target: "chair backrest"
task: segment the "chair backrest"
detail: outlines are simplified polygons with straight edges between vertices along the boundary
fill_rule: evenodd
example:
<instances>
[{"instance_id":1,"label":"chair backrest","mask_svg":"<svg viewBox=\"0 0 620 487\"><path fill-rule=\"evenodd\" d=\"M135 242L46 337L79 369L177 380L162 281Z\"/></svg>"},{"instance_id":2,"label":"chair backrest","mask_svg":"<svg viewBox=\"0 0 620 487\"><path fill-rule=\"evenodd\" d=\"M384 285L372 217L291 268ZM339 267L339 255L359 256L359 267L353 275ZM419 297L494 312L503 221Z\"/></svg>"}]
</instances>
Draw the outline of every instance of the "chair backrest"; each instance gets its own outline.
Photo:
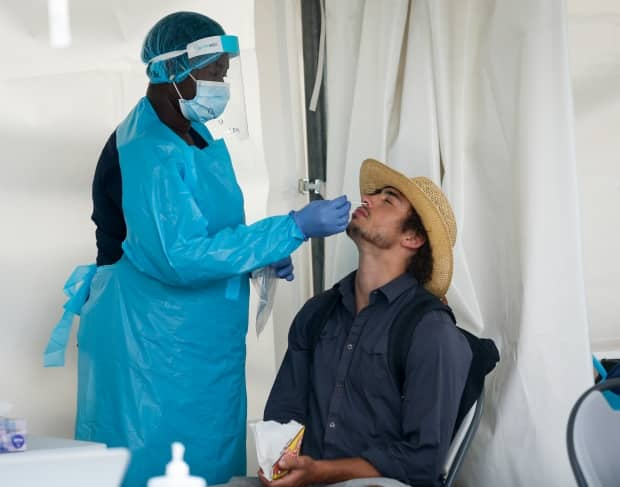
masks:
<instances>
[{"instance_id":1,"label":"chair backrest","mask_svg":"<svg viewBox=\"0 0 620 487\"><path fill-rule=\"evenodd\" d=\"M580 487L599 487L616 486L620 484L620 463L617 456L620 451L620 411L613 409L603 394L613 388L620 387L620 378L604 380L584 392L572 408L567 427L567 445L570 462L577 482Z\"/></svg>"},{"instance_id":2,"label":"chair backrest","mask_svg":"<svg viewBox=\"0 0 620 487\"><path fill-rule=\"evenodd\" d=\"M465 455L478 428L483 411L484 395L484 385L482 392L463 419L451 442L444 464L442 475L442 485L446 487L451 487L455 480L459 470L463 462Z\"/></svg>"}]
</instances>

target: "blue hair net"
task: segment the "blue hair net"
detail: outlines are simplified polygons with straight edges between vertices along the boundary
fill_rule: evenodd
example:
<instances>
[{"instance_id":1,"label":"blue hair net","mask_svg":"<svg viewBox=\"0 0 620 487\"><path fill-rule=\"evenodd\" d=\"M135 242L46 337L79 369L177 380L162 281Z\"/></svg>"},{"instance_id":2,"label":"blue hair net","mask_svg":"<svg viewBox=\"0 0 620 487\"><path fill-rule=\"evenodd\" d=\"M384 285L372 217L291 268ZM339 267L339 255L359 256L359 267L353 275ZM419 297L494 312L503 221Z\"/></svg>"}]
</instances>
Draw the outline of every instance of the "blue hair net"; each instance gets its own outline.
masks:
<instances>
[{"instance_id":1,"label":"blue hair net","mask_svg":"<svg viewBox=\"0 0 620 487\"><path fill-rule=\"evenodd\" d=\"M148 64L146 70L148 77L152 83L160 83L179 82L186 78L191 71L202 67L216 60L219 55L211 56L200 56L189 59L186 53L180 55L174 58L148 63L154 57L171 51L184 50L189 43L207 37L225 35L225 31L219 23L204 15L192 12L176 12L165 17L158 21L147 34L143 44L141 56L143 62Z\"/></svg>"}]
</instances>

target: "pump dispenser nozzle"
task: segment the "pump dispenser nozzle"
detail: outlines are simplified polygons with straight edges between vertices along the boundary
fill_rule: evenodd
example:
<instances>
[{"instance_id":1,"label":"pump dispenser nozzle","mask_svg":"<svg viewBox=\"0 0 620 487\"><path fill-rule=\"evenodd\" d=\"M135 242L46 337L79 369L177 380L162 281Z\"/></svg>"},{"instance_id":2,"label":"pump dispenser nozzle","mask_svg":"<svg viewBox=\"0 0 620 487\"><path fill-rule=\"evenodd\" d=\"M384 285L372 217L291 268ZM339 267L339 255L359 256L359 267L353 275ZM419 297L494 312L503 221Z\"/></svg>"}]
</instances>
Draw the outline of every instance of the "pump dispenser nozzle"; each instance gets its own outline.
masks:
<instances>
[{"instance_id":1,"label":"pump dispenser nozzle","mask_svg":"<svg viewBox=\"0 0 620 487\"><path fill-rule=\"evenodd\" d=\"M147 487L206 487L206 482L202 478L189 475L189 467L184 460L184 456L185 448L183 444L179 442L174 442L171 447L172 453L172 459L166 466L166 475L150 479Z\"/></svg>"},{"instance_id":2,"label":"pump dispenser nozzle","mask_svg":"<svg viewBox=\"0 0 620 487\"><path fill-rule=\"evenodd\" d=\"M185 449L184 445L179 442L174 442L171 447L172 451L172 460L167 464L166 469L166 476L173 477L184 477L189 475L189 468L187 464L183 460Z\"/></svg>"}]
</instances>

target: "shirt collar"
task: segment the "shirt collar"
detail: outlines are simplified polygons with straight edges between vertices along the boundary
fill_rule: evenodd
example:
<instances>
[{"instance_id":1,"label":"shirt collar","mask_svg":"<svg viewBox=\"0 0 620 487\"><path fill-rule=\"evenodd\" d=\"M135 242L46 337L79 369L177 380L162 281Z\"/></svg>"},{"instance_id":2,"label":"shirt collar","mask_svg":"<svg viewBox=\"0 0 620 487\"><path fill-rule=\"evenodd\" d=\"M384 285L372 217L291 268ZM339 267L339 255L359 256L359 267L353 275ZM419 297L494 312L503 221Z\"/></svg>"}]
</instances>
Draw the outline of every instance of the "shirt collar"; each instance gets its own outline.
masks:
<instances>
[{"instance_id":1,"label":"shirt collar","mask_svg":"<svg viewBox=\"0 0 620 487\"><path fill-rule=\"evenodd\" d=\"M403 293L417 286L418 282L416 278L407 272L396 278L379 288L373 291L373 293L382 293L390 304L399 297ZM353 271L339 282L337 285L342 296L343 301L345 305L350 302L355 303L355 277L357 271Z\"/></svg>"},{"instance_id":2,"label":"shirt collar","mask_svg":"<svg viewBox=\"0 0 620 487\"><path fill-rule=\"evenodd\" d=\"M389 303L391 303L397 299L400 295L418 285L417 279L406 271L405 273L394 279L376 290L380 292L385 296Z\"/></svg>"}]
</instances>

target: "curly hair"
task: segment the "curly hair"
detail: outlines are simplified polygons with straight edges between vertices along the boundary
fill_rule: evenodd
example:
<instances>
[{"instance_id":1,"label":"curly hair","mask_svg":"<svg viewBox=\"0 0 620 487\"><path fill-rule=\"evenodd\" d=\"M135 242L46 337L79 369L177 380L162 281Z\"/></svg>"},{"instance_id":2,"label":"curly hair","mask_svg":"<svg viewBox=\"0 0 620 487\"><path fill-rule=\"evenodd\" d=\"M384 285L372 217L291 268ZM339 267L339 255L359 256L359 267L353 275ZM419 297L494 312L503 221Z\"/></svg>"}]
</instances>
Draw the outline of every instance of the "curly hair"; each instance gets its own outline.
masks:
<instances>
[{"instance_id":1,"label":"curly hair","mask_svg":"<svg viewBox=\"0 0 620 487\"><path fill-rule=\"evenodd\" d=\"M417 212L413 207L411 213L404 220L402 226L402 231L413 231L424 238L425 242L409 260L407 267L407 272L414 276L420 284L424 284L431 280L433 265L433 259L432 252L427 233Z\"/></svg>"}]
</instances>

